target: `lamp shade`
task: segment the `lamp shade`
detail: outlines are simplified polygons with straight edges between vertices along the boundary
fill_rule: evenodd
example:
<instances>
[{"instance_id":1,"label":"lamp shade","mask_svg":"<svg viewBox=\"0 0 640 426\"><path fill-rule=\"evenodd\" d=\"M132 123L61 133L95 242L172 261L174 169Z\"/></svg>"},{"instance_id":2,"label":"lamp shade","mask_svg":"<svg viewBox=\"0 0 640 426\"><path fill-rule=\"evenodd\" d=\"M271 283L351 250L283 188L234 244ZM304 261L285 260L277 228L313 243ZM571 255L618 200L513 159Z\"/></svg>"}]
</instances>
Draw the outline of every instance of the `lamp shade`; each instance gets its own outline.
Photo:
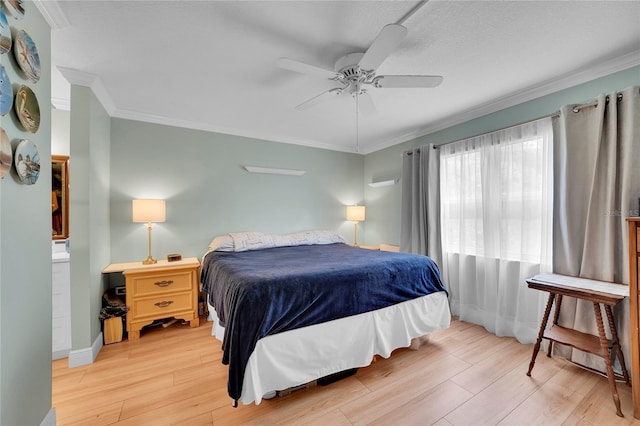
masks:
<instances>
[{"instance_id":1,"label":"lamp shade","mask_svg":"<svg viewBox=\"0 0 640 426\"><path fill-rule=\"evenodd\" d=\"M165 204L165 200L159 199L137 199L132 201L132 210L133 222L165 222L166 217Z\"/></svg>"},{"instance_id":2,"label":"lamp shade","mask_svg":"<svg viewBox=\"0 0 640 426\"><path fill-rule=\"evenodd\" d=\"M357 222L366 220L365 219L365 206L347 206L346 215L346 219L350 221Z\"/></svg>"}]
</instances>

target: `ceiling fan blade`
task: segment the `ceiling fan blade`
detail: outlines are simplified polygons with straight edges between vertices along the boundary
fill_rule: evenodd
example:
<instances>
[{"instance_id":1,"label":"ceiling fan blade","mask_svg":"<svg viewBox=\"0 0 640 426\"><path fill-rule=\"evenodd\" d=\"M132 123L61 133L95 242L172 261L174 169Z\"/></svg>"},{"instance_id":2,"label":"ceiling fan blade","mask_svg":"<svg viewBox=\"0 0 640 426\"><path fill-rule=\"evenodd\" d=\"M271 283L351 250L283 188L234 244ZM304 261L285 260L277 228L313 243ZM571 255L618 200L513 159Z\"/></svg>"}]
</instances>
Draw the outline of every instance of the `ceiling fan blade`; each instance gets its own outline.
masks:
<instances>
[{"instance_id":1,"label":"ceiling fan blade","mask_svg":"<svg viewBox=\"0 0 640 426\"><path fill-rule=\"evenodd\" d=\"M295 109L299 111L305 110L332 97L339 95L343 92L343 88L335 88L324 92L296 106Z\"/></svg>"},{"instance_id":2,"label":"ceiling fan blade","mask_svg":"<svg viewBox=\"0 0 640 426\"><path fill-rule=\"evenodd\" d=\"M359 112L365 115L372 115L377 111L374 103L372 98L368 92L363 91L357 96L358 108Z\"/></svg>"},{"instance_id":3,"label":"ceiling fan blade","mask_svg":"<svg viewBox=\"0 0 640 426\"><path fill-rule=\"evenodd\" d=\"M375 77L372 83L376 88L433 88L439 86L443 80L443 76L412 75L390 75L386 76L379 76Z\"/></svg>"},{"instance_id":4,"label":"ceiling fan blade","mask_svg":"<svg viewBox=\"0 0 640 426\"><path fill-rule=\"evenodd\" d=\"M382 28L382 29L367 50L359 62L360 68L369 71L377 69L380 64L391 54L405 37L407 33L407 28L398 24L389 24Z\"/></svg>"},{"instance_id":5,"label":"ceiling fan blade","mask_svg":"<svg viewBox=\"0 0 640 426\"><path fill-rule=\"evenodd\" d=\"M336 77L336 72L328 70L312 65L293 60L289 58L283 57L276 60L276 65L281 68L289 70L300 73L309 74L319 75L330 79Z\"/></svg>"}]
</instances>

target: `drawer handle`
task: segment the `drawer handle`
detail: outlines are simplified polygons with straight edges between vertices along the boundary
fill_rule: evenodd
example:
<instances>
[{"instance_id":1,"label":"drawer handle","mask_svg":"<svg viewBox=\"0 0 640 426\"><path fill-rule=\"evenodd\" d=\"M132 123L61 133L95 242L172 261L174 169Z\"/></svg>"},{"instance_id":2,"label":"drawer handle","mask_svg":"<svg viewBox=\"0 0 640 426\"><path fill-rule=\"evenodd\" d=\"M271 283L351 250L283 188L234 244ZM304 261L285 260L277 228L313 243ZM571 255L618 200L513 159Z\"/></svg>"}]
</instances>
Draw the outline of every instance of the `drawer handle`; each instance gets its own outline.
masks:
<instances>
[{"instance_id":1,"label":"drawer handle","mask_svg":"<svg viewBox=\"0 0 640 426\"><path fill-rule=\"evenodd\" d=\"M175 302L172 301L164 301L156 303L154 305L160 308L164 308L169 306Z\"/></svg>"},{"instance_id":2,"label":"drawer handle","mask_svg":"<svg viewBox=\"0 0 640 426\"><path fill-rule=\"evenodd\" d=\"M161 287L165 287L171 285L173 282L173 280L163 280L165 281L160 281L153 283L157 286Z\"/></svg>"}]
</instances>

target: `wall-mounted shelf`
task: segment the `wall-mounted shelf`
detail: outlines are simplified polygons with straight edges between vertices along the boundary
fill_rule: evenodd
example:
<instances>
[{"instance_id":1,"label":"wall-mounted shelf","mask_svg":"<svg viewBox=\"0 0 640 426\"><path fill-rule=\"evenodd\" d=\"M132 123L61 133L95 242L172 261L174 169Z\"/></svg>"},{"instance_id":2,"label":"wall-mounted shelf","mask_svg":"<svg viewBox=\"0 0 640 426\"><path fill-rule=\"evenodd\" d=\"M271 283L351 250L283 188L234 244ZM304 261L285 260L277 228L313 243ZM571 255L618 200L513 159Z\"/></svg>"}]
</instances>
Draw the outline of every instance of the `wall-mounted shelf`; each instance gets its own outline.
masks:
<instances>
[{"instance_id":1,"label":"wall-mounted shelf","mask_svg":"<svg viewBox=\"0 0 640 426\"><path fill-rule=\"evenodd\" d=\"M254 166L242 166L246 171L250 173L273 174L281 175L300 176L304 175L307 172L304 170L286 169L274 168L270 168Z\"/></svg>"},{"instance_id":2,"label":"wall-mounted shelf","mask_svg":"<svg viewBox=\"0 0 640 426\"><path fill-rule=\"evenodd\" d=\"M391 179L393 180L388 180L376 182L372 182L368 184L371 187L379 187L390 186L396 184L398 181L398 179Z\"/></svg>"}]
</instances>

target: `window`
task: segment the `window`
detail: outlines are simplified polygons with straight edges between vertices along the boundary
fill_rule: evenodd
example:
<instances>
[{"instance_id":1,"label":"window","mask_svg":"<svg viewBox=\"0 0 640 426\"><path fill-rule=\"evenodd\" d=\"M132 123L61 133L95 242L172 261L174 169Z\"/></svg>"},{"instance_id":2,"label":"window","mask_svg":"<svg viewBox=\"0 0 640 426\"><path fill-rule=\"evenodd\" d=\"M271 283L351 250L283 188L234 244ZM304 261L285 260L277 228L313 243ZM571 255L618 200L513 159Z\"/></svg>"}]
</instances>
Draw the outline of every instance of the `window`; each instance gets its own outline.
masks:
<instances>
[{"instance_id":1,"label":"window","mask_svg":"<svg viewBox=\"0 0 640 426\"><path fill-rule=\"evenodd\" d=\"M551 149L552 131L550 121L538 121L532 123L449 144L441 147L441 191L443 239L443 248L445 252L533 263L544 263L548 261L546 253L550 255L552 204L552 178Z\"/></svg>"}]
</instances>

